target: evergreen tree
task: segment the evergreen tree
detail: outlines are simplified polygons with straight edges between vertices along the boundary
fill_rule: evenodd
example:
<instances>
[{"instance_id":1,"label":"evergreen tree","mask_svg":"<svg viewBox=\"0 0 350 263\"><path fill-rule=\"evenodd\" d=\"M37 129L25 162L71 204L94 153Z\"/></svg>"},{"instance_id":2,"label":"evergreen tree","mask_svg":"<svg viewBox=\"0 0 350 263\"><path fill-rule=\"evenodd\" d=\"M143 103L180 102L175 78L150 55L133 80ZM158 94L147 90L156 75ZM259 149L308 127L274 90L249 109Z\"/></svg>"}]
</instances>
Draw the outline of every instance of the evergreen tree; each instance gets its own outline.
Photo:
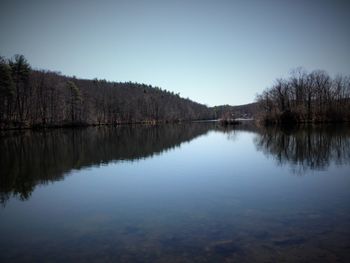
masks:
<instances>
[{"instance_id":1,"label":"evergreen tree","mask_svg":"<svg viewBox=\"0 0 350 263\"><path fill-rule=\"evenodd\" d=\"M70 92L70 112L71 122L73 123L80 119L80 114L82 99L81 91L80 90L73 81L68 81L66 85L67 85L67 87Z\"/></svg>"},{"instance_id":2,"label":"evergreen tree","mask_svg":"<svg viewBox=\"0 0 350 263\"><path fill-rule=\"evenodd\" d=\"M23 122L27 116L25 116L25 112L28 110L29 88L29 77L31 70L29 64L23 55L15 55L13 59L8 62L11 68L12 76L15 86L16 96L15 105L15 109L17 114L20 121Z\"/></svg>"},{"instance_id":3,"label":"evergreen tree","mask_svg":"<svg viewBox=\"0 0 350 263\"><path fill-rule=\"evenodd\" d=\"M9 120L11 111L11 106L12 100L15 94L15 88L14 83L12 79L11 73L11 69L10 67L2 57L0 57L0 120Z\"/></svg>"}]
</instances>

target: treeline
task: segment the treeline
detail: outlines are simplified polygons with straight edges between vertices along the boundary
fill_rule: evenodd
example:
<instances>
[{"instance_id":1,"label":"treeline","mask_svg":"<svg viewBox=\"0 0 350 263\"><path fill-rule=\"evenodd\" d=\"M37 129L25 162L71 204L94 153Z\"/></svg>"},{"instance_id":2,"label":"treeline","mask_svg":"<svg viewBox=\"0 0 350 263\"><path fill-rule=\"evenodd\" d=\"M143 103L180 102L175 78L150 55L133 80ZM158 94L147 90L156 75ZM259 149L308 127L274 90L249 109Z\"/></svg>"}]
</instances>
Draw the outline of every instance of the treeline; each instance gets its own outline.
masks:
<instances>
[{"instance_id":1,"label":"treeline","mask_svg":"<svg viewBox=\"0 0 350 263\"><path fill-rule=\"evenodd\" d=\"M236 106L226 105L215 106L211 108L215 117L215 119L224 118L253 118L257 111L257 103L253 103L245 104Z\"/></svg>"},{"instance_id":2,"label":"treeline","mask_svg":"<svg viewBox=\"0 0 350 263\"><path fill-rule=\"evenodd\" d=\"M260 109L257 118L265 123L289 123L312 122L342 122L350 120L350 77L339 76L332 78L324 71L319 70L308 73L301 69L297 69L292 73L290 78L286 79L278 79L275 84L257 97L257 101Z\"/></svg>"},{"instance_id":3,"label":"treeline","mask_svg":"<svg viewBox=\"0 0 350 263\"><path fill-rule=\"evenodd\" d=\"M0 128L46 127L57 126L90 125L148 122L170 122L190 120L209 119L213 118L213 112L206 106L181 97L177 94L148 85L130 82L122 83L96 79L92 80L80 79L64 76L56 72L31 69L30 65L23 55L16 55L11 59L0 58Z\"/></svg>"}]
</instances>

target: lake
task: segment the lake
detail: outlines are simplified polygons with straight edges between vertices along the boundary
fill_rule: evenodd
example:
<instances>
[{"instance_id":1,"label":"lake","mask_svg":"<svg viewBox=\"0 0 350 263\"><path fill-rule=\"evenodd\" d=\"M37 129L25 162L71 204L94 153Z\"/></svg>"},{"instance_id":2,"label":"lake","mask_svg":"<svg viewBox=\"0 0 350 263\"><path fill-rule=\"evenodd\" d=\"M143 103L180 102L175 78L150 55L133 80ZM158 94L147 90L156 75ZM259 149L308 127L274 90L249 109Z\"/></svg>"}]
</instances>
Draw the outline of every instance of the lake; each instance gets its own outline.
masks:
<instances>
[{"instance_id":1,"label":"lake","mask_svg":"<svg viewBox=\"0 0 350 263\"><path fill-rule=\"evenodd\" d=\"M20 131L2 132L0 139L0 207L0 262L350 262L350 127L325 125L321 126L309 126L296 129L260 128L247 122L235 128L219 126L215 123L172 124L153 126L140 125L113 127L93 127L81 129L55 129L43 131Z\"/></svg>"}]
</instances>

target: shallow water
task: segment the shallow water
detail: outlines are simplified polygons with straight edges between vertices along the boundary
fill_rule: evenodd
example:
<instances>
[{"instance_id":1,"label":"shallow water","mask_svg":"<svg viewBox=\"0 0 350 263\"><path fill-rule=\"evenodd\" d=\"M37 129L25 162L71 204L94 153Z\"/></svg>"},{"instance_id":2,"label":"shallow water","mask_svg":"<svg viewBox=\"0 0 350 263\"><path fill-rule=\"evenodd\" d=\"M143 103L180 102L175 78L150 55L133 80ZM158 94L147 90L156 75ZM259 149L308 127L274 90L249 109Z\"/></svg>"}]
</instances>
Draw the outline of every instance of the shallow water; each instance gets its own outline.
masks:
<instances>
[{"instance_id":1,"label":"shallow water","mask_svg":"<svg viewBox=\"0 0 350 263\"><path fill-rule=\"evenodd\" d=\"M219 127L214 123L194 123L162 126L124 126L116 128L89 128L78 130L54 130L31 132L3 132L0 138L1 165L0 184L0 262L262 262L350 262L350 128L331 126L306 127L292 130L264 129L245 124L234 129Z\"/></svg>"}]
</instances>

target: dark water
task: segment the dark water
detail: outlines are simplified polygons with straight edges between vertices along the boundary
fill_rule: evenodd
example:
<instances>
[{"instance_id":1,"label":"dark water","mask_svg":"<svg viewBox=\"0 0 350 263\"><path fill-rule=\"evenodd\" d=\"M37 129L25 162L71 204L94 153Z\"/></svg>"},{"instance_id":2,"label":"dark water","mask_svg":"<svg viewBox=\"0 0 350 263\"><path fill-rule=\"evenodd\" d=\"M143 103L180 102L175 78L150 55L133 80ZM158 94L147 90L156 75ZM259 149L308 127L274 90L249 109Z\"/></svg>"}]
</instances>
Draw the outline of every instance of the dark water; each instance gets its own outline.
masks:
<instances>
[{"instance_id":1,"label":"dark water","mask_svg":"<svg viewBox=\"0 0 350 263\"><path fill-rule=\"evenodd\" d=\"M319 126L289 130L271 129L266 130L247 124L234 129L218 127L213 122L157 126L142 126L110 128L88 128L80 130L51 130L44 132L2 132L0 139L0 202L0 262L350 262L350 129L346 127Z\"/></svg>"}]
</instances>

